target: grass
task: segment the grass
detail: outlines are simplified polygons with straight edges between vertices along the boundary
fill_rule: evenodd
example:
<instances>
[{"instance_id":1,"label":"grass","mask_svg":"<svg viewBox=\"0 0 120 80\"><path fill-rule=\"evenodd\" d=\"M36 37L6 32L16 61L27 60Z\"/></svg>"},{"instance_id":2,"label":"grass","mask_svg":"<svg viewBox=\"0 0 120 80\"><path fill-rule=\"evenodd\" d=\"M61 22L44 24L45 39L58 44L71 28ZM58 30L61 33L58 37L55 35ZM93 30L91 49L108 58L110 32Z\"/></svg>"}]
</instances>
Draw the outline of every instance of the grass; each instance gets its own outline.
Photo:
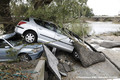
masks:
<instances>
[{"instance_id":1,"label":"grass","mask_svg":"<svg viewBox=\"0 0 120 80\"><path fill-rule=\"evenodd\" d=\"M70 30L80 36L85 36L89 33L90 29L91 28L87 26L89 25L85 22L79 20L75 20L74 22L68 24L69 28L69 30Z\"/></svg>"}]
</instances>

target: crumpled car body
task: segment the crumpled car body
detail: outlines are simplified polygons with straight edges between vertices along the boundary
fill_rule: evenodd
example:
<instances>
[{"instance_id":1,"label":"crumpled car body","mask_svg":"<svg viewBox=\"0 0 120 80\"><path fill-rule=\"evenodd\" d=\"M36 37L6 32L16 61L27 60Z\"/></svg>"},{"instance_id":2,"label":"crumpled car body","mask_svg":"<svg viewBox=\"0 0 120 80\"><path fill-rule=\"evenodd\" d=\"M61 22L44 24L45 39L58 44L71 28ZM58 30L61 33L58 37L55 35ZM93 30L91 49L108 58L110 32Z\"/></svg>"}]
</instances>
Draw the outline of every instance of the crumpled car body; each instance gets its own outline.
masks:
<instances>
[{"instance_id":1,"label":"crumpled car body","mask_svg":"<svg viewBox=\"0 0 120 80\"><path fill-rule=\"evenodd\" d=\"M11 34L8 34L0 36L0 61L6 61L13 60L19 58L20 58L21 61L25 61L34 60L38 58L42 55L43 50L43 46L40 44L30 44L32 45L28 44L30 45L24 44L20 44L20 42L21 40L18 41L17 39L17 41L11 40L8 39L12 37L16 34L14 33Z\"/></svg>"},{"instance_id":2,"label":"crumpled car body","mask_svg":"<svg viewBox=\"0 0 120 80\"><path fill-rule=\"evenodd\" d=\"M38 19L32 18L28 18L28 19L20 21L17 25L15 29L15 32L23 36L25 41L29 43L40 42L44 43L51 46L56 47L65 51L72 53L74 49L74 47L72 43L72 40L70 39L61 32L56 25L50 22L44 21Z\"/></svg>"}]
</instances>

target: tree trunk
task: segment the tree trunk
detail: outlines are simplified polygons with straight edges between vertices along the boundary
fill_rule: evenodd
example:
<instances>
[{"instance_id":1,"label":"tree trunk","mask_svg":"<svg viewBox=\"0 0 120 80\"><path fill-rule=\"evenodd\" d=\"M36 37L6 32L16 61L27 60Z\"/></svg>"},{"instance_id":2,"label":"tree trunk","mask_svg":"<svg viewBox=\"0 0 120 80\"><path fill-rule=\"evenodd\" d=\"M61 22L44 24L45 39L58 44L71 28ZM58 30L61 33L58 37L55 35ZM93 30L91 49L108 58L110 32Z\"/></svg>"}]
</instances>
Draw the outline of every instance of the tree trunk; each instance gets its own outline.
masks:
<instances>
[{"instance_id":1,"label":"tree trunk","mask_svg":"<svg viewBox=\"0 0 120 80\"><path fill-rule=\"evenodd\" d=\"M10 0L0 0L0 23L4 24L4 30L8 32L8 31L12 31L10 29L14 28L12 26L11 28L12 22L12 20L10 12L10 5L9 7Z\"/></svg>"}]
</instances>

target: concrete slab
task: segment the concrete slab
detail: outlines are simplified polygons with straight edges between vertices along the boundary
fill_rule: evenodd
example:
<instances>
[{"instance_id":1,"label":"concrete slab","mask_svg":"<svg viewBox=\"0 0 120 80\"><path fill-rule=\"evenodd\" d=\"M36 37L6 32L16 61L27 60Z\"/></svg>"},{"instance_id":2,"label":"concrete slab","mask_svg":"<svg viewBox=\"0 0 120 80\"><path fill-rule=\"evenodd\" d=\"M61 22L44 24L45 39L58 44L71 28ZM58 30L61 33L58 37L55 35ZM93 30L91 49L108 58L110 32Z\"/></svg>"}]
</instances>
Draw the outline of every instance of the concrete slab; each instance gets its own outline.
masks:
<instances>
[{"instance_id":1,"label":"concrete slab","mask_svg":"<svg viewBox=\"0 0 120 80\"><path fill-rule=\"evenodd\" d=\"M44 76L45 64L45 60L40 60L37 65L34 71L34 72L38 72L34 74L32 76L34 80L44 80Z\"/></svg>"},{"instance_id":2,"label":"concrete slab","mask_svg":"<svg viewBox=\"0 0 120 80\"><path fill-rule=\"evenodd\" d=\"M110 58L111 61L115 63L118 67L120 70L120 47L114 48L109 48L101 47L101 45L99 45L104 42L104 43L107 43L103 41L105 40L102 39L103 42L101 42L100 43L101 40L99 37L97 40L93 40L96 41L98 43L99 43L99 44L95 44L96 43L92 44L91 45L99 51L101 51L109 58ZM103 45L107 46L111 45L112 42L113 44L113 41L107 40L108 41L111 43L105 44ZM120 41L119 43L116 39L116 44L114 39L114 42L117 46L118 44L119 46ZM106 37L107 37L107 36L106 35ZM118 36L118 38L119 38L119 37ZM92 42L91 41L91 43L92 43Z\"/></svg>"},{"instance_id":3,"label":"concrete slab","mask_svg":"<svg viewBox=\"0 0 120 80\"><path fill-rule=\"evenodd\" d=\"M60 55L60 53L58 53L59 55L57 56L62 58L63 56L63 60L65 57L65 61L67 59L69 61L73 64L73 69L75 69L71 72L68 72L68 76L66 77L62 77L62 80L102 80L113 79L120 78L120 71L117 69L116 68L114 65L107 60L105 62L101 62L93 65L87 68L82 67L80 62L76 62L69 53L67 54L64 53Z\"/></svg>"},{"instance_id":4,"label":"concrete slab","mask_svg":"<svg viewBox=\"0 0 120 80\"><path fill-rule=\"evenodd\" d=\"M57 78L59 80L61 80L61 76L58 69L58 62L59 64L58 60L48 48L44 45L43 44L44 49L47 59L48 66L49 68L54 74Z\"/></svg>"},{"instance_id":5,"label":"concrete slab","mask_svg":"<svg viewBox=\"0 0 120 80\"><path fill-rule=\"evenodd\" d=\"M104 50L101 52L104 52L107 57L111 59L110 60L116 64L120 71L120 52L115 51L111 50Z\"/></svg>"},{"instance_id":6,"label":"concrete slab","mask_svg":"<svg viewBox=\"0 0 120 80\"><path fill-rule=\"evenodd\" d=\"M119 78L120 78L120 72L107 60L104 62L102 62L94 65L88 68L86 68L80 67L82 66L78 63L74 65L74 72L70 72L68 75L69 77L63 80L70 80L68 79L75 80L96 80L94 79L99 80L113 79L114 77L114 79Z\"/></svg>"},{"instance_id":7,"label":"concrete slab","mask_svg":"<svg viewBox=\"0 0 120 80\"><path fill-rule=\"evenodd\" d=\"M100 38L102 37L96 38L95 37L93 41L92 37L89 41L90 44L91 42L91 45L99 51L102 51L114 64L119 68L117 69L108 59L105 63L100 63L95 65L97 66L93 65L93 66L95 70L94 74L95 73L97 72L97 75L92 75L90 76L94 76L93 78L95 79L97 77L95 76L97 76L99 77L100 80L113 79L119 78L119 79L116 80L120 80L120 75L120 71L118 69L120 69L120 48L119 47L117 48L109 48L101 47L100 44L107 41L107 42L111 42L103 45L107 46L112 44L110 43L114 41L116 41L116 43L118 43L118 40L119 37L111 41L111 38L108 36L109 39L105 39L108 37L106 36L103 38L104 37ZM100 68L101 71L98 71ZM98 75L98 72L101 74ZM90 69L93 69L92 68L87 68ZM94 70L92 71L93 73ZM118 45L120 44L118 44L116 44ZM102 68L104 69L101 69Z\"/></svg>"}]
</instances>

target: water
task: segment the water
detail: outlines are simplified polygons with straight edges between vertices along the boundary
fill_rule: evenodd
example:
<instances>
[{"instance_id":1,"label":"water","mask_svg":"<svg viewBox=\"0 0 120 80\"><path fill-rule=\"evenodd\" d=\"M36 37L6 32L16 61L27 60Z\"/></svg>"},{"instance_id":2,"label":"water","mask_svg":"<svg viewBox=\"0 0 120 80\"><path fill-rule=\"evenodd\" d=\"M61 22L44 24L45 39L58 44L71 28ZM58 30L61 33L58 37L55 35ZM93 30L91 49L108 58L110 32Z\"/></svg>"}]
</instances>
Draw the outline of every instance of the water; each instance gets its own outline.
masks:
<instances>
[{"instance_id":1,"label":"water","mask_svg":"<svg viewBox=\"0 0 120 80\"><path fill-rule=\"evenodd\" d=\"M88 24L91 28L91 30L89 34L91 35L94 34L94 35L99 34L105 33L112 32L120 31L120 24L116 24L111 22L99 22L87 21L89 24Z\"/></svg>"}]
</instances>

